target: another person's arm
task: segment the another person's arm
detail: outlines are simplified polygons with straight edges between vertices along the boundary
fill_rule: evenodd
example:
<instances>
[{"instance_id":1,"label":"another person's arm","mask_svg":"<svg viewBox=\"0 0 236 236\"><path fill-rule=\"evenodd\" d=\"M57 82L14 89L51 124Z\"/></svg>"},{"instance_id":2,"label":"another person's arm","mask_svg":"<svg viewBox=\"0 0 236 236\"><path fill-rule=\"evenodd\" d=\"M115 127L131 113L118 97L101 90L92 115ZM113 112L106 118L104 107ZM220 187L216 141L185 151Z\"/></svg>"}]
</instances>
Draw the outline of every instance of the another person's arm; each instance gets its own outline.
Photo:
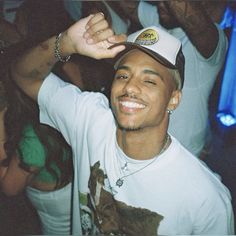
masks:
<instances>
[{"instance_id":1,"label":"another person's arm","mask_svg":"<svg viewBox=\"0 0 236 236\"><path fill-rule=\"evenodd\" d=\"M13 196L18 194L23 191L26 187L26 186L30 184L31 181L37 172L37 168L30 168L30 171L27 171L20 167L20 160L18 156L14 156L10 162L9 166L5 167L1 166L2 171L1 173L0 184L0 188L2 192L8 196Z\"/></svg>"},{"instance_id":2,"label":"another person's arm","mask_svg":"<svg viewBox=\"0 0 236 236\"><path fill-rule=\"evenodd\" d=\"M113 31L108 26L103 14L99 13L98 14L92 15L80 20L73 25L66 31L63 34L60 40L60 53L62 57L65 57L72 54L77 53L97 59L108 58L114 57L119 52L123 50L125 46L119 46L111 49L107 49L114 43L123 41L127 38L123 35L114 35ZM56 35L36 47L27 52L13 63L11 69L12 78L13 78L21 89L29 96L36 100L40 88L44 78L48 75L54 65L57 61L54 54Z\"/></svg>"},{"instance_id":3,"label":"another person's arm","mask_svg":"<svg viewBox=\"0 0 236 236\"><path fill-rule=\"evenodd\" d=\"M15 154L11 158L7 166L0 165L4 168L4 172L1 173L0 182L0 188L2 192L9 196L16 195L24 190L28 185L38 187L39 185L41 190L49 190L48 188L44 189L48 186L43 181L39 183L35 178L46 165L46 150L40 140L31 126L26 126L20 141L17 146L19 146Z\"/></svg>"},{"instance_id":4,"label":"another person's arm","mask_svg":"<svg viewBox=\"0 0 236 236\"><path fill-rule=\"evenodd\" d=\"M203 7L200 1L189 1L183 0L181 1L163 1L163 2L178 22L181 28L183 28L186 33L193 44L199 52L203 57L208 58L213 54L217 46L219 38L217 28L211 18Z\"/></svg>"}]
</instances>

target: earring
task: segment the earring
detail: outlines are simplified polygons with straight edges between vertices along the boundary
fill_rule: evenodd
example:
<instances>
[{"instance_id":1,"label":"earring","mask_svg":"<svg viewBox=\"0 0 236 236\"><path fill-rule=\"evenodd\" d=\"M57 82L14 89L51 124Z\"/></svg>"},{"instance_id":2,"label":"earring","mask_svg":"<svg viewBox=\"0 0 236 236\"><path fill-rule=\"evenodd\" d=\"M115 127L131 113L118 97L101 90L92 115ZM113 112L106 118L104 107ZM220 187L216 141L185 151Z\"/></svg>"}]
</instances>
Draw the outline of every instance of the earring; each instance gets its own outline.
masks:
<instances>
[{"instance_id":1,"label":"earring","mask_svg":"<svg viewBox=\"0 0 236 236\"><path fill-rule=\"evenodd\" d=\"M170 116L172 114L173 110L167 109L167 112Z\"/></svg>"}]
</instances>

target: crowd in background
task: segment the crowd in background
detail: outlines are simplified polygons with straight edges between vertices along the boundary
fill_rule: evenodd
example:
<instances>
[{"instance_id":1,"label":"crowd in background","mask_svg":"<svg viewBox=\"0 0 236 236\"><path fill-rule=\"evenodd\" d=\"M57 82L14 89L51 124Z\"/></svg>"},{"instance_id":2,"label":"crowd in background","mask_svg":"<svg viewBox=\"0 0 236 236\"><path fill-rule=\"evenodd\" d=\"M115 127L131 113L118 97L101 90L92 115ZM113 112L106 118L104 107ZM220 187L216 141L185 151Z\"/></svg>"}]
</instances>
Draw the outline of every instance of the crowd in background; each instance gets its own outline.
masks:
<instances>
[{"instance_id":1,"label":"crowd in background","mask_svg":"<svg viewBox=\"0 0 236 236\"><path fill-rule=\"evenodd\" d=\"M152 1L64 1L52 0L48 1L32 0L23 0L19 1L0 1L0 8L0 80L0 143L0 158L1 164L0 171L0 227L8 234L49 234L61 232L66 235L71 232L72 196L72 184L78 184L74 181L72 162L72 156L70 148L57 131L39 123L38 114L38 109L13 83L9 77L9 71L12 61L23 52L54 35L64 31L76 21L91 14L102 12L116 34L129 34L151 25L161 26L171 34L180 39L185 57L185 79L181 106L176 111L171 111L169 132L175 136L195 156L204 160L211 150L211 133L208 114L208 101L213 87L219 78L224 64L230 35L225 33L219 26L227 6L234 7L232 3L225 1L202 1L202 7L195 15L206 24L201 26L195 24L194 20L183 18L171 4ZM107 78L112 78L114 72L109 60L103 59L99 61L79 55L72 55L71 60L66 63L58 62L53 69L54 73L78 86L85 91L103 92L109 100L112 81ZM196 27L202 28L202 35L196 34ZM59 230L50 229L51 225ZM25 219L22 223L17 219ZM16 223L16 227L8 226ZM204 31L204 26L209 32Z\"/></svg>"}]
</instances>

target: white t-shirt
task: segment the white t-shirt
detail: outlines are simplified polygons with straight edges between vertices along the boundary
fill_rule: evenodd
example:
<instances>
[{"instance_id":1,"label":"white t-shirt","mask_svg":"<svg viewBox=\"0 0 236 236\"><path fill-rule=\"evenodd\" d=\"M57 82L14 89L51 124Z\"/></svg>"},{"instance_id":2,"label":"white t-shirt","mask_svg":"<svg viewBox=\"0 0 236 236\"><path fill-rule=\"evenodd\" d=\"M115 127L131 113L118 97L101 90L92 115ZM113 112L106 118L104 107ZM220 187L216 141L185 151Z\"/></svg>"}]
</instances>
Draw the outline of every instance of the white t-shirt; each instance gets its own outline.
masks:
<instances>
[{"instance_id":1,"label":"white t-shirt","mask_svg":"<svg viewBox=\"0 0 236 236\"><path fill-rule=\"evenodd\" d=\"M74 190L74 197L77 193L76 201L80 201L80 219L78 212L74 219L73 230L74 235L81 233L79 227L82 226L83 234L98 234L98 228L102 228L104 233L124 234L131 231L133 235L154 235L159 234L163 235L190 234L234 234L233 215L229 191L210 170L184 148L180 144L173 136L172 142L168 149L155 160L138 161L127 157L119 147L116 140L116 124L107 99L100 93L82 92L76 87L60 80L54 74L50 74L41 87L38 98L41 122L45 123L59 130L72 147L74 156L74 167L76 175ZM115 184L120 177L124 180L123 185L119 187ZM128 165L124 168L126 161ZM79 211L73 206L74 210Z\"/></svg>"},{"instance_id":2,"label":"white t-shirt","mask_svg":"<svg viewBox=\"0 0 236 236\"><path fill-rule=\"evenodd\" d=\"M167 30L168 32L180 40L182 44L182 50L185 57L185 78L182 97L180 104L170 117L169 132L175 136L187 149L195 155L198 156L204 146L206 140L208 120L208 99L218 74L223 65L228 45L227 39L222 29L221 30L217 24L218 34L219 32L219 41L216 50L210 58L206 59L200 54L190 41L184 31L180 28L175 28L171 30ZM147 27L153 25L161 27L159 20L159 16L156 7L145 2L140 2L138 12L139 20L143 27Z\"/></svg>"}]
</instances>

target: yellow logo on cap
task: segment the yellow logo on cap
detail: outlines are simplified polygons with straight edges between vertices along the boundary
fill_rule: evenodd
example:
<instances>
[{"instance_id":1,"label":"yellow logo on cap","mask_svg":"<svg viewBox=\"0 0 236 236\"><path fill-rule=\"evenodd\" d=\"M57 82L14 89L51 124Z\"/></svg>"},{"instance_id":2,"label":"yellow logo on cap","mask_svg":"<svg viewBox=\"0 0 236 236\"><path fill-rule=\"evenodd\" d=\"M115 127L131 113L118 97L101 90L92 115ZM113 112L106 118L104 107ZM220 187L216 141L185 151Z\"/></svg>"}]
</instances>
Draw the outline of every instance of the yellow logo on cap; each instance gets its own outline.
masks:
<instances>
[{"instance_id":1,"label":"yellow logo on cap","mask_svg":"<svg viewBox=\"0 0 236 236\"><path fill-rule=\"evenodd\" d=\"M151 45L155 44L158 40L159 38L158 34L155 30L151 29L148 29L143 32L136 38L135 43L142 45Z\"/></svg>"}]
</instances>

